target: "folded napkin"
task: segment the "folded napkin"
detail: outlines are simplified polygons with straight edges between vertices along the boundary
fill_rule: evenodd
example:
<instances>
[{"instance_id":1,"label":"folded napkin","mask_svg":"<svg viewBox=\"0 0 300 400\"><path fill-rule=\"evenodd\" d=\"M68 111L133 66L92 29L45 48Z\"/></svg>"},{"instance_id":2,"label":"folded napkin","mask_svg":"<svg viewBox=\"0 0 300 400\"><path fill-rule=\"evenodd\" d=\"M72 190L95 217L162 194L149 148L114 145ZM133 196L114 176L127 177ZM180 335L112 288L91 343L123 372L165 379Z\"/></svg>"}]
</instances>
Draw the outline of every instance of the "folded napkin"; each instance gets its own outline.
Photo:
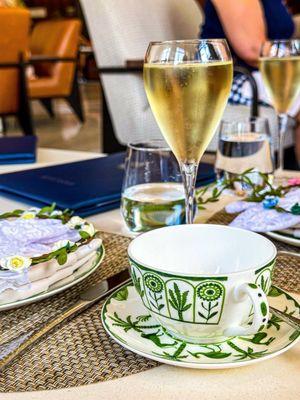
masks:
<instances>
[{"instance_id":1,"label":"folded napkin","mask_svg":"<svg viewBox=\"0 0 300 400\"><path fill-rule=\"evenodd\" d=\"M15 219L5 219L0 221L0 259L16 255L30 257L36 257L53 251L53 245L57 242L67 240L73 242L80 240L80 236L77 230L73 229L63 224L60 220L50 219L26 219L19 218ZM29 289L31 284L29 278L28 271L21 273L8 270L0 271L0 293L8 289L21 290L25 290Z\"/></svg>"},{"instance_id":2,"label":"folded napkin","mask_svg":"<svg viewBox=\"0 0 300 400\"><path fill-rule=\"evenodd\" d=\"M279 212L274 209L269 209L264 207L263 203L250 202L244 201L237 201L226 206L225 210L228 213L241 213L231 222L230 226L258 232L263 232L284 230L293 227L298 224L300 224L300 215L295 215L285 212ZM300 189L294 189L287 193L284 197L279 199L278 205L286 210L290 210L295 203L300 203Z\"/></svg>"},{"instance_id":3,"label":"folded napkin","mask_svg":"<svg viewBox=\"0 0 300 400\"><path fill-rule=\"evenodd\" d=\"M53 219L28 219L17 218L19 219L11 220L6 219L0 221L0 258L3 258L16 255L16 254L29 257L36 257L52 252L53 244L59 241L66 240L73 242L80 240L80 236L77 230L70 228L59 220Z\"/></svg>"},{"instance_id":4,"label":"folded napkin","mask_svg":"<svg viewBox=\"0 0 300 400\"><path fill-rule=\"evenodd\" d=\"M25 290L30 288L31 284L28 278L28 272L23 273L25 274L20 274L16 272L10 271L0 271L0 294L6 290L9 289L17 290L20 289Z\"/></svg>"}]
</instances>

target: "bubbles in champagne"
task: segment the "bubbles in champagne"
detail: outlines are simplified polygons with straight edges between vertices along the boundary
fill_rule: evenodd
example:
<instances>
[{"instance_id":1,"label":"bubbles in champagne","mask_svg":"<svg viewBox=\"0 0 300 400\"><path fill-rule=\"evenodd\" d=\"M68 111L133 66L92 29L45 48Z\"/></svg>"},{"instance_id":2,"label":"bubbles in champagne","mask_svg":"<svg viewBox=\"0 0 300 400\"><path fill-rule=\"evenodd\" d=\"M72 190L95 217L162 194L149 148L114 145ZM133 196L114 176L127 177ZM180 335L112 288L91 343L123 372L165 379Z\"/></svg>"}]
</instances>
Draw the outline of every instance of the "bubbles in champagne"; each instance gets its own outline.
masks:
<instances>
[{"instance_id":1,"label":"bubbles in champagne","mask_svg":"<svg viewBox=\"0 0 300 400\"><path fill-rule=\"evenodd\" d=\"M260 58L259 66L268 94L278 114L279 113L287 113L290 108L296 99L300 94L300 57L293 57L271 58Z\"/></svg>"},{"instance_id":2,"label":"bubbles in champagne","mask_svg":"<svg viewBox=\"0 0 300 400\"><path fill-rule=\"evenodd\" d=\"M213 136L224 111L230 91L232 79L232 62L213 62L209 63L192 63L168 64L144 64L144 81L146 91L151 108L162 133L178 160L185 163L198 163Z\"/></svg>"}]
</instances>

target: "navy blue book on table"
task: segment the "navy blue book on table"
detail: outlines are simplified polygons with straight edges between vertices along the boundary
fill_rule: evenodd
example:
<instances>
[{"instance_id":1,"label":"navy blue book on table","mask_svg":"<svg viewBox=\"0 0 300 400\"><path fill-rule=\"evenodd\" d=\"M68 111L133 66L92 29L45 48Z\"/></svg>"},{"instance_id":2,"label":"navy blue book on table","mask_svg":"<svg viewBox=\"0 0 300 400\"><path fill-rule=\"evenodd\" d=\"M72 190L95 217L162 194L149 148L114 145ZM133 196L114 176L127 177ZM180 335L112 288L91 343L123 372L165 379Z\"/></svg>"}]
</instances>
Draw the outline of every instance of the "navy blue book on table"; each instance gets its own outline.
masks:
<instances>
[{"instance_id":1,"label":"navy blue book on table","mask_svg":"<svg viewBox=\"0 0 300 400\"><path fill-rule=\"evenodd\" d=\"M76 215L87 216L119 207L120 202L122 185L124 170L125 152L121 152L105 157L41 168L4 174L0 175L0 194L3 195L17 197L31 205L40 206L56 203L57 207L61 209L72 209ZM213 167L208 164L202 163L200 167L197 182L198 185L211 183L215 178Z\"/></svg>"},{"instance_id":2,"label":"navy blue book on table","mask_svg":"<svg viewBox=\"0 0 300 400\"><path fill-rule=\"evenodd\" d=\"M36 142L37 140L35 136L25 136L21 137L0 137L0 165L9 164L31 163L35 162L36 156Z\"/></svg>"}]
</instances>

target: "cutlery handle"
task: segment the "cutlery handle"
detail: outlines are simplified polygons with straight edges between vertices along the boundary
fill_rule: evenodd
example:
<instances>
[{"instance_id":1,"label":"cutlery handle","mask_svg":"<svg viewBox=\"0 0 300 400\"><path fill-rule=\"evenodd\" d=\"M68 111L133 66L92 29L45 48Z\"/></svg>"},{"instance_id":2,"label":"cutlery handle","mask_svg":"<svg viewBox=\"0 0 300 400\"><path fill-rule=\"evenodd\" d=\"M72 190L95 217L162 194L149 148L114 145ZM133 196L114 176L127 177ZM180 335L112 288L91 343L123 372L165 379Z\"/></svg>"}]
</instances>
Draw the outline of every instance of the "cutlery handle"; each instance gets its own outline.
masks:
<instances>
[{"instance_id":1,"label":"cutlery handle","mask_svg":"<svg viewBox=\"0 0 300 400\"><path fill-rule=\"evenodd\" d=\"M287 256L290 257L299 258L300 260L300 254L295 252L280 250L277 252L277 256L281 256L283 257Z\"/></svg>"},{"instance_id":2,"label":"cutlery handle","mask_svg":"<svg viewBox=\"0 0 300 400\"><path fill-rule=\"evenodd\" d=\"M295 329L300 332L300 319L291 315L288 314L270 306L270 311L276 316L284 321Z\"/></svg>"},{"instance_id":3,"label":"cutlery handle","mask_svg":"<svg viewBox=\"0 0 300 400\"><path fill-rule=\"evenodd\" d=\"M40 325L34 329L28 332L22 334L12 340L0 345L0 371L4 368L10 363L27 348L32 345L39 339L69 317L73 315L87 306L91 302L89 301L80 300L74 304L70 307L64 310L60 315L41 326Z\"/></svg>"}]
</instances>

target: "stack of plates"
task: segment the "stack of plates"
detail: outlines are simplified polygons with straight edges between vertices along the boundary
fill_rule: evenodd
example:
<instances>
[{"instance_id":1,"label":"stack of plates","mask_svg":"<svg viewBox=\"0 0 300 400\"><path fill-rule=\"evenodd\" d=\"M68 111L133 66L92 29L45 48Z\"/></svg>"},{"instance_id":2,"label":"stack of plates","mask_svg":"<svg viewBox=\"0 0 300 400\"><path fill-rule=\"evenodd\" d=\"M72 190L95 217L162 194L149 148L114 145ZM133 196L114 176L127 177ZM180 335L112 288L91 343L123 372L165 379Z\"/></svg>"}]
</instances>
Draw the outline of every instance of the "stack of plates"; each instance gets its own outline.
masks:
<instances>
[{"instance_id":1,"label":"stack of plates","mask_svg":"<svg viewBox=\"0 0 300 400\"><path fill-rule=\"evenodd\" d=\"M276 240L292 245L299 247L300 247L300 226L299 224L288 229L277 231L272 232L268 232L268 236Z\"/></svg>"},{"instance_id":2,"label":"stack of plates","mask_svg":"<svg viewBox=\"0 0 300 400\"><path fill-rule=\"evenodd\" d=\"M55 273L50 276L42 278L31 283L31 287L20 295L18 300L10 296L0 299L0 311L16 308L41 300L59 293L71 287L85 279L97 269L103 261L105 253L103 245L102 245L96 249L90 257L85 257L69 266L56 271Z\"/></svg>"},{"instance_id":3,"label":"stack of plates","mask_svg":"<svg viewBox=\"0 0 300 400\"><path fill-rule=\"evenodd\" d=\"M93 225L82 219L53 209L55 207L47 207L42 209L16 210L1 215L0 232L0 310L18 307L56 294L77 283L92 273L100 264L104 256L104 247Z\"/></svg>"}]
</instances>

